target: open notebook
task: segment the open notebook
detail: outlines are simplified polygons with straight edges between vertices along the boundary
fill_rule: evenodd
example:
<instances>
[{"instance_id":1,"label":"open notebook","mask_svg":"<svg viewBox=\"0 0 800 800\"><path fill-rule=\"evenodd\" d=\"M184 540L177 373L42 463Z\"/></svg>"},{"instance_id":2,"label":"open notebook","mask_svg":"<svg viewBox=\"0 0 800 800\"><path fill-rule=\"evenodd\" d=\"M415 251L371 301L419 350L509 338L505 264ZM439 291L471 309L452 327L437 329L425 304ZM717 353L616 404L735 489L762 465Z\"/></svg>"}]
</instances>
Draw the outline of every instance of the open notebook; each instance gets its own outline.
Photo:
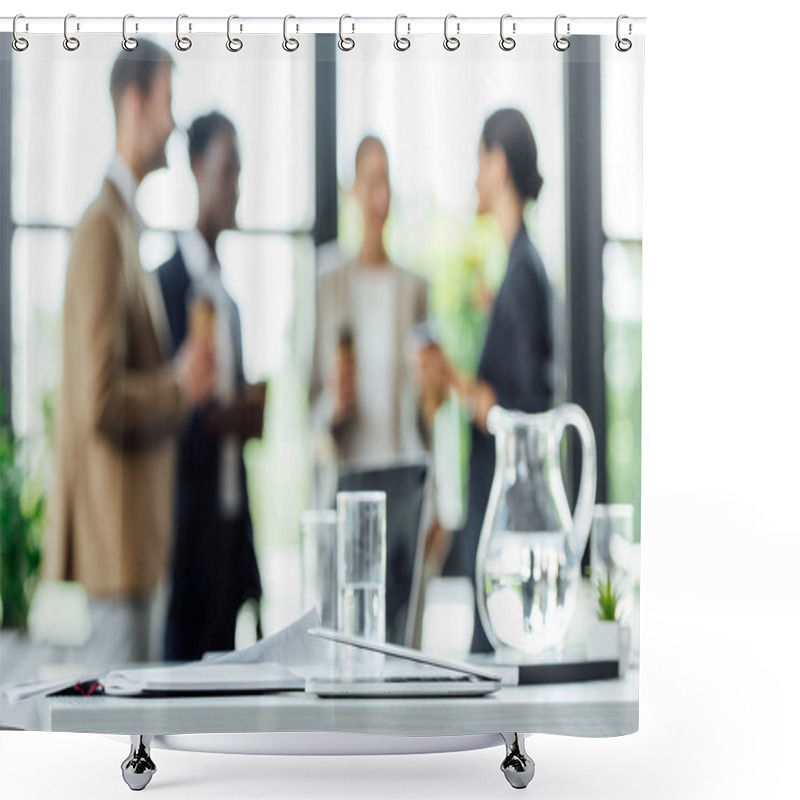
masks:
<instances>
[{"instance_id":1,"label":"open notebook","mask_svg":"<svg viewBox=\"0 0 800 800\"><path fill-rule=\"evenodd\" d=\"M276 663L208 664L192 662L187 664L126 669L109 672L102 681L107 695L133 695L258 693L270 691L304 690L305 680L286 667Z\"/></svg>"}]
</instances>

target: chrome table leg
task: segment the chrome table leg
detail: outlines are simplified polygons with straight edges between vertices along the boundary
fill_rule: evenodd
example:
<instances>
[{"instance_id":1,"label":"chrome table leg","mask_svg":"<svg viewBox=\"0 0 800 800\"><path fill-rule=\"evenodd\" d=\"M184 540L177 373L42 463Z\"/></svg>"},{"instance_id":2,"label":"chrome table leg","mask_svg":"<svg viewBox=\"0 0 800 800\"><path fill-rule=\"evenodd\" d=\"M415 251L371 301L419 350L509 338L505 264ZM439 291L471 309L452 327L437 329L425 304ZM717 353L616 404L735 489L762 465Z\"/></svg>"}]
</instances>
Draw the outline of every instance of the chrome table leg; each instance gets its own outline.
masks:
<instances>
[{"instance_id":1,"label":"chrome table leg","mask_svg":"<svg viewBox=\"0 0 800 800\"><path fill-rule=\"evenodd\" d=\"M506 756L501 765L501 769L510 785L517 789L524 789L534 777L535 769L535 764L525 750L524 741L524 735L516 733L502 733L506 748Z\"/></svg>"},{"instance_id":2,"label":"chrome table leg","mask_svg":"<svg viewBox=\"0 0 800 800\"><path fill-rule=\"evenodd\" d=\"M123 779L132 790L138 791L144 789L149 783L156 770L156 766L150 756L150 744L154 735L130 735L131 743L130 755L124 760L121 766Z\"/></svg>"}]
</instances>

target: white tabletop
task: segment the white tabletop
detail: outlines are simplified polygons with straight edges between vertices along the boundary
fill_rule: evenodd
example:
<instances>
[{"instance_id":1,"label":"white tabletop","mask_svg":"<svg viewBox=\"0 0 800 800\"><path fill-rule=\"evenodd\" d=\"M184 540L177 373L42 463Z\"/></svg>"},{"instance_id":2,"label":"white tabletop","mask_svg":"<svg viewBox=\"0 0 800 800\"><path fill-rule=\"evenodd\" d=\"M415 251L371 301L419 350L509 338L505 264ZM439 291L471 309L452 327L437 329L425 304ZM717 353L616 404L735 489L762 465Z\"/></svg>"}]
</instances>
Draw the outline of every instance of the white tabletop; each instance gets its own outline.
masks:
<instances>
[{"instance_id":1,"label":"white tabletop","mask_svg":"<svg viewBox=\"0 0 800 800\"><path fill-rule=\"evenodd\" d=\"M638 670L629 670L624 679L562 684L505 687L490 696L466 698L324 699L300 692L257 695L145 698L113 697L57 697L46 699L44 717L49 730L60 731L126 734L161 734L325 731L410 736L440 736L521 731L589 737L608 737L634 733L638 728Z\"/></svg>"}]
</instances>

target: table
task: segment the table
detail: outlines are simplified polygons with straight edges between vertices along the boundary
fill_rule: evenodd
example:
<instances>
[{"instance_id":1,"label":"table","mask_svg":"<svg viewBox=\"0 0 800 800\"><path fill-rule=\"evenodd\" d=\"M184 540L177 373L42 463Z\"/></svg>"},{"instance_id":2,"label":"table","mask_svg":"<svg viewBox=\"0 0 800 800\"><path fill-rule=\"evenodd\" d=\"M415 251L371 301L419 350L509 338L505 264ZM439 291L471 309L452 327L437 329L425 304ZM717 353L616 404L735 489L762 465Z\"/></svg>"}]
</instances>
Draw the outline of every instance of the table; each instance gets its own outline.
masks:
<instances>
[{"instance_id":1,"label":"table","mask_svg":"<svg viewBox=\"0 0 800 800\"><path fill-rule=\"evenodd\" d=\"M534 763L525 750L525 736L536 733L584 737L614 737L638 731L638 669L632 667L622 679L580 683L506 687L492 695L477 698L323 699L303 692L217 697L127 698L110 696L49 698L16 706L0 701L1 726L26 729L123 735L130 744L130 753L121 766L123 777L131 788L144 789L156 770L151 749L176 749L210 752L319 755L447 752L485 748L505 743L506 757L500 766L512 786L523 789L533 777ZM575 648L585 641L593 605L590 583L584 579L577 612L566 641ZM9 681L21 680L34 669L30 658L15 671L4 670ZM638 651L638 596L634 608L634 647ZM5 663L12 648L4 647L1 662Z\"/></svg>"},{"instance_id":2,"label":"table","mask_svg":"<svg viewBox=\"0 0 800 800\"><path fill-rule=\"evenodd\" d=\"M438 752L481 748L506 743L506 756L500 767L512 787L523 788L532 780L535 766L525 749L525 735L540 733L585 737L609 737L629 734L638 730L638 669L629 669L625 678L581 683L504 687L493 695L474 698L324 699L298 691L261 695L170 697L159 698L91 697L57 697L42 699L44 724L47 730L129 735L131 751L122 764L122 776L132 789L144 789L156 771L152 748L189 749L203 751L294 753L300 755L351 752Z\"/></svg>"}]
</instances>

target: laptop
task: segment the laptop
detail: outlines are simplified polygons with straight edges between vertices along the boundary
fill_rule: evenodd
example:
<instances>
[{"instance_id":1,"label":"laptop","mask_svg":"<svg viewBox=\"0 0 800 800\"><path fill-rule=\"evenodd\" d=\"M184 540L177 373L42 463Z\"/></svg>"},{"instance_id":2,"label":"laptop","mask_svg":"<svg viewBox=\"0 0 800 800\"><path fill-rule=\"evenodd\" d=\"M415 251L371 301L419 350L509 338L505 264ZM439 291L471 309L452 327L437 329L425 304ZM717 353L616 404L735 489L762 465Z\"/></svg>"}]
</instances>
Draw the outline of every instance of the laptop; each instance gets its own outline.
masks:
<instances>
[{"instance_id":1,"label":"laptop","mask_svg":"<svg viewBox=\"0 0 800 800\"><path fill-rule=\"evenodd\" d=\"M326 628L314 627L307 630L309 635L325 639L346 649L340 654L354 667L350 670L336 666L336 657L327 673L306 677L305 691L321 697L340 698L445 697L471 697L487 695L501 688L501 678L497 674L462 662L431 656L420 651L396 645L378 643L359 637L350 636ZM358 648L354 659L351 648ZM358 669L365 663L368 669Z\"/></svg>"},{"instance_id":2,"label":"laptop","mask_svg":"<svg viewBox=\"0 0 800 800\"><path fill-rule=\"evenodd\" d=\"M338 477L338 491L385 491L387 498L386 609L386 642L408 646L414 645L421 590L424 540L431 516L431 471L428 458L421 459L397 461L383 465L344 466L340 469Z\"/></svg>"}]
</instances>

